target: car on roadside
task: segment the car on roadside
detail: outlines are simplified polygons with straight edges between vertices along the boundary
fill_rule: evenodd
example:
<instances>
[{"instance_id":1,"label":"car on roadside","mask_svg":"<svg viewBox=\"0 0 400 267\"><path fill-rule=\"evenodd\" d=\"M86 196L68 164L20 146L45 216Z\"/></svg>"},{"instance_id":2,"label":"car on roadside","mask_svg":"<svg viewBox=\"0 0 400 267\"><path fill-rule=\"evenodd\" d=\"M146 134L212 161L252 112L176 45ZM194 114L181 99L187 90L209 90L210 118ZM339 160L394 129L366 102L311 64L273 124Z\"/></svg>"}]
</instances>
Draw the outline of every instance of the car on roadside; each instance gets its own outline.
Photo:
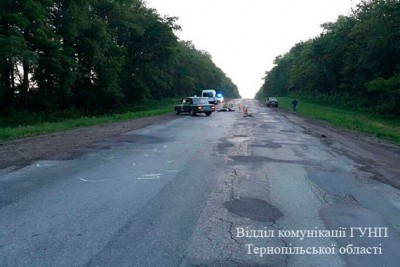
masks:
<instances>
[{"instance_id":1,"label":"car on roadside","mask_svg":"<svg viewBox=\"0 0 400 267\"><path fill-rule=\"evenodd\" d=\"M224 98L222 94L220 93L219 92L216 96L216 102L219 103L223 103L224 102Z\"/></svg>"},{"instance_id":2,"label":"car on roadside","mask_svg":"<svg viewBox=\"0 0 400 267\"><path fill-rule=\"evenodd\" d=\"M207 97L185 97L187 98L183 98L180 104L174 106L174 110L177 115L181 114L182 113L188 113L193 116L197 114L202 113L206 114L206 116L210 116L216 109L215 105L214 104L210 104Z\"/></svg>"},{"instance_id":3,"label":"car on roadside","mask_svg":"<svg viewBox=\"0 0 400 267\"><path fill-rule=\"evenodd\" d=\"M269 107L276 107L276 109L279 105L279 102L277 98L275 97L268 97L268 99L266 101L266 106Z\"/></svg>"}]
</instances>

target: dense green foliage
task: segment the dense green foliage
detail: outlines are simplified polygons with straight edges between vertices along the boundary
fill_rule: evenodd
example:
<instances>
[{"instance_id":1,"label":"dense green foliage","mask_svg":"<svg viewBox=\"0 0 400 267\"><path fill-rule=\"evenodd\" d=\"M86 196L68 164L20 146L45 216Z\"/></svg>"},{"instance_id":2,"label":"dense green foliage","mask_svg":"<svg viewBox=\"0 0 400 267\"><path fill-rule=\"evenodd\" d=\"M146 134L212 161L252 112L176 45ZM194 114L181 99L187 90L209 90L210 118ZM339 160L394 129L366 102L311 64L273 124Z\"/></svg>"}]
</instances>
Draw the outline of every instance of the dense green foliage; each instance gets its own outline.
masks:
<instances>
[{"instance_id":1,"label":"dense green foliage","mask_svg":"<svg viewBox=\"0 0 400 267\"><path fill-rule=\"evenodd\" d=\"M198 50L189 42L181 42L173 32L180 29L174 17L162 17L153 9L148 8L143 0L1 0L0 5L0 104L2 116L9 116L16 112L47 112L75 110L87 114L97 114L113 112L144 100L198 94L204 89L211 88L222 91L226 96L239 97L238 89L232 82L213 62L209 54Z\"/></svg>"},{"instance_id":2,"label":"dense green foliage","mask_svg":"<svg viewBox=\"0 0 400 267\"><path fill-rule=\"evenodd\" d=\"M335 22L323 24L323 31L320 36L310 40L296 44L289 52L284 55L276 57L273 68L266 74L263 84L256 97L276 95L294 95L317 102L322 102L371 111L377 113L395 116L400 116L400 0L370 0L368 1L361 1L349 16L340 16Z\"/></svg>"}]
</instances>

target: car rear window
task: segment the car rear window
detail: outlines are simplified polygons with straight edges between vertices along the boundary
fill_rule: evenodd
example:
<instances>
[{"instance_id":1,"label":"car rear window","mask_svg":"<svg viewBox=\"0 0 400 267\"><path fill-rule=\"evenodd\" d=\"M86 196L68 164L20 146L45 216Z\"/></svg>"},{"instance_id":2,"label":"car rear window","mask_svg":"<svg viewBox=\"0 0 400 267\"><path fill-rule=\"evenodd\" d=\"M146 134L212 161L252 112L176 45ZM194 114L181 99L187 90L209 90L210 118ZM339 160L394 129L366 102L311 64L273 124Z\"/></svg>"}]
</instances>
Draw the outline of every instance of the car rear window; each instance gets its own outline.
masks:
<instances>
[{"instance_id":1,"label":"car rear window","mask_svg":"<svg viewBox=\"0 0 400 267\"><path fill-rule=\"evenodd\" d=\"M213 97L213 93L209 92L205 92L201 95L204 97L211 97L209 98Z\"/></svg>"},{"instance_id":2,"label":"car rear window","mask_svg":"<svg viewBox=\"0 0 400 267\"><path fill-rule=\"evenodd\" d=\"M208 104L208 100L206 99L201 98L199 99L194 99L194 104Z\"/></svg>"}]
</instances>

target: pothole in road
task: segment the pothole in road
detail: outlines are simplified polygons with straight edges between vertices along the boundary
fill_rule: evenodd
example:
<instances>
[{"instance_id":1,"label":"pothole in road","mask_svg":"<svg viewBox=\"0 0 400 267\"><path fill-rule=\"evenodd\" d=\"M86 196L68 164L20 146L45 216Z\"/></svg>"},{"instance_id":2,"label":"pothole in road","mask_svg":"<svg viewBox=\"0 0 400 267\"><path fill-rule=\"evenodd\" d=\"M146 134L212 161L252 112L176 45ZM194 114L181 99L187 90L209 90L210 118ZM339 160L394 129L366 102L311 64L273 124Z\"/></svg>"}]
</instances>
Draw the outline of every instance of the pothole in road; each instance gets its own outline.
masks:
<instances>
[{"instance_id":1,"label":"pothole in road","mask_svg":"<svg viewBox=\"0 0 400 267\"><path fill-rule=\"evenodd\" d=\"M273 148L282 148L282 145L280 144L274 143L271 143L267 144L254 144L250 146L253 147L258 147Z\"/></svg>"},{"instance_id":2,"label":"pothole in road","mask_svg":"<svg viewBox=\"0 0 400 267\"><path fill-rule=\"evenodd\" d=\"M136 143L136 142L140 143L149 144L157 144L165 142L165 141L158 137L154 136L147 135L129 134L122 135L117 138L118 143L119 142Z\"/></svg>"},{"instance_id":3,"label":"pothole in road","mask_svg":"<svg viewBox=\"0 0 400 267\"><path fill-rule=\"evenodd\" d=\"M259 156L230 156L228 157L234 161L234 162L249 163L270 162L268 163L274 162L278 163L299 164L307 166L321 166L321 163L317 161L298 160L294 160L274 159L269 157Z\"/></svg>"},{"instance_id":4,"label":"pothole in road","mask_svg":"<svg viewBox=\"0 0 400 267\"><path fill-rule=\"evenodd\" d=\"M218 145L218 153L223 154L227 152L229 148L233 148L234 146L234 144L229 142L225 142Z\"/></svg>"},{"instance_id":5,"label":"pothole in road","mask_svg":"<svg viewBox=\"0 0 400 267\"><path fill-rule=\"evenodd\" d=\"M358 182L354 178L353 176L347 173L325 172L319 172L315 173L308 173L308 179L312 181L320 188L326 192L332 194L339 195L343 195L350 194L352 189L353 188L358 186Z\"/></svg>"},{"instance_id":6,"label":"pothole in road","mask_svg":"<svg viewBox=\"0 0 400 267\"><path fill-rule=\"evenodd\" d=\"M243 137L249 137L247 135L237 134L233 136L236 137L240 137L238 138Z\"/></svg>"},{"instance_id":7,"label":"pothole in road","mask_svg":"<svg viewBox=\"0 0 400 267\"><path fill-rule=\"evenodd\" d=\"M267 160L267 158L262 156L230 156L230 157L233 161L245 163L252 163L263 162Z\"/></svg>"},{"instance_id":8,"label":"pothole in road","mask_svg":"<svg viewBox=\"0 0 400 267\"><path fill-rule=\"evenodd\" d=\"M265 129L277 129L277 126L272 125L268 124L263 124L265 125L260 125L260 128Z\"/></svg>"},{"instance_id":9,"label":"pothole in road","mask_svg":"<svg viewBox=\"0 0 400 267\"><path fill-rule=\"evenodd\" d=\"M231 201L224 203L225 208L230 212L242 217L245 217L255 221L264 222L272 222L274 223L284 215L278 210L278 209L267 202L263 200L259 199L247 198L242 198L240 199L235 199Z\"/></svg>"}]
</instances>

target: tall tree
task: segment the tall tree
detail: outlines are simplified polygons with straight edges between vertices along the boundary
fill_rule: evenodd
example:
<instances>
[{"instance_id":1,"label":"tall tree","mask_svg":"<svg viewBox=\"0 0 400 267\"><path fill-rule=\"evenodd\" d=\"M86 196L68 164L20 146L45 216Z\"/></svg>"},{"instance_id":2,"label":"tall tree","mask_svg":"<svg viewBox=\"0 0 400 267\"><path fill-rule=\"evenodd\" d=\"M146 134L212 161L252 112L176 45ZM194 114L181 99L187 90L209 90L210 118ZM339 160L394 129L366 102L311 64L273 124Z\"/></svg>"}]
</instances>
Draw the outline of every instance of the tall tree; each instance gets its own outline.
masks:
<instances>
[{"instance_id":1,"label":"tall tree","mask_svg":"<svg viewBox=\"0 0 400 267\"><path fill-rule=\"evenodd\" d=\"M2 110L21 109L51 111L75 108L89 114L112 112L126 105L134 104L149 98L158 98L194 94L206 88L219 88L238 95L237 88L227 76L213 63L210 54L178 40L175 31L180 29L174 17L161 17L156 10L147 7L144 0L44 0L2 0L0 4L0 102Z\"/></svg>"},{"instance_id":2,"label":"tall tree","mask_svg":"<svg viewBox=\"0 0 400 267\"><path fill-rule=\"evenodd\" d=\"M0 88L2 91L0 94L3 109L2 110L3 113L8 113L14 104L14 96L16 89L15 81L18 64L25 58L31 57L32 53L29 48L29 45L24 37L24 29L29 26L29 22L22 11L23 3L9 0L0 1L0 62L1 78L2 82Z\"/></svg>"},{"instance_id":3,"label":"tall tree","mask_svg":"<svg viewBox=\"0 0 400 267\"><path fill-rule=\"evenodd\" d=\"M322 24L323 32L316 38L297 44L286 54L281 58L285 61L278 61L272 70L267 73L264 84L260 90L265 95L271 92L298 94L320 101L325 101L330 103L352 105L359 108L368 108L384 114L400 115L400 91L398 82L400 75L400 0L370 0L361 2L349 17L341 16L334 22ZM279 83L274 83L283 76L288 85L286 89ZM290 59L290 66L283 63Z\"/></svg>"}]
</instances>

